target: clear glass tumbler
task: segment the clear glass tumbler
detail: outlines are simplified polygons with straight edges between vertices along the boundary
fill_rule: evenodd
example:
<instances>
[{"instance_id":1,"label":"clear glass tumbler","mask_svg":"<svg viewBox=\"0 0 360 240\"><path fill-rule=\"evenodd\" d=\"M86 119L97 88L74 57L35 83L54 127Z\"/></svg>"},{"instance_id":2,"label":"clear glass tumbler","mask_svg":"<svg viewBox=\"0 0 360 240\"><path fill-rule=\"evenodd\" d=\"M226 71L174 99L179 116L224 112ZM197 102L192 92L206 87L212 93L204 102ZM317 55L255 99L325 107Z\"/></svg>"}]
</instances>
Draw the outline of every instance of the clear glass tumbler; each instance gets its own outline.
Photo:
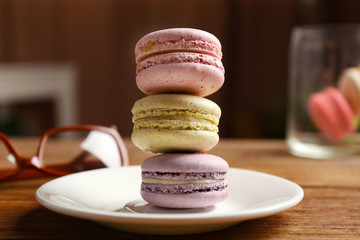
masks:
<instances>
[{"instance_id":1,"label":"clear glass tumbler","mask_svg":"<svg viewBox=\"0 0 360 240\"><path fill-rule=\"evenodd\" d=\"M339 82L344 73L350 70L355 72L348 78L353 78L351 84L347 91L352 91L353 97L360 92L360 86L357 90L357 81L360 84L360 79L357 80L357 69L360 77L360 25L322 25L320 26L302 26L294 28L291 35L290 53L288 97L289 97L288 108L286 140L288 147L290 153L297 156L311 158L325 159L360 153L360 139L356 125L358 112L353 111L354 131L348 132L335 141L327 136L321 129L325 128L325 132L333 130L332 125L328 126L329 129L316 122L310 113L309 106L309 98L316 93L324 92L326 88L332 87L339 91L345 98L349 104L351 100L354 104L360 106L360 101L348 98L340 89ZM331 117L323 117L322 122L333 119ZM340 112L334 114L342 121ZM352 110L354 106L350 105Z\"/></svg>"}]
</instances>

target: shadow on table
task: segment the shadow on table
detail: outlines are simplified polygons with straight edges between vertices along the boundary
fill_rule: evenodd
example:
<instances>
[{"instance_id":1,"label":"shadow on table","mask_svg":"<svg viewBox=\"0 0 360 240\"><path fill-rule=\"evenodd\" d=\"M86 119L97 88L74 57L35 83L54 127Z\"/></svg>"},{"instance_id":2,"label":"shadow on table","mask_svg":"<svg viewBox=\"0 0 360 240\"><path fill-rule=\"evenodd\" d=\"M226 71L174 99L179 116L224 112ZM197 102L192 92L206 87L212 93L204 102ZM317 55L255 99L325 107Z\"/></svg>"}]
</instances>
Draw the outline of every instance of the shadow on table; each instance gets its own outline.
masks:
<instances>
[{"instance_id":1,"label":"shadow on table","mask_svg":"<svg viewBox=\"0 0 360 240\"><path fill-rule=\"evenodd\" d=\"M147 239L168 240L170 236L162 235L143 235L119 231L104 227L91 221L70 217L52 212L41 206L30 211L21 217L17 222L15 231L18 235L17 238L40 239L125 239ZM184 239L239 239L265 239L269 238L269 234L276 234L277 231L275 227L274 222L271 218L276 217L275 223L276 222L280 221L281 215L279 214L274 216L250 221L243 222L235 226L218 231L200 234L171 236L171 240Z\"/></svg>"}]
</instances>

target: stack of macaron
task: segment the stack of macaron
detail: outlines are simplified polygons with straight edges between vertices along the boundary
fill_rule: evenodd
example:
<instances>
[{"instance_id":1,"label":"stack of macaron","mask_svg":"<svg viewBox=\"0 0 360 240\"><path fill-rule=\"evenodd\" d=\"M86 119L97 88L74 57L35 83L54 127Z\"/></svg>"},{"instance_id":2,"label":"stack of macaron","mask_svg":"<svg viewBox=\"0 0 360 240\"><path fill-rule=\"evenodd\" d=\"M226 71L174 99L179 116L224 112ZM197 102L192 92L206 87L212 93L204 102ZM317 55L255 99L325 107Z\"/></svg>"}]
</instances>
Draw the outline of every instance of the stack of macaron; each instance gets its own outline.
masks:
<instances>
[{"instance_id":1,"label":"stack of macaron","mask_svg":"<svg viewBox=\"0 0 360 240\"><path fill-rule=\"evenodd\" d=\"M327 139L334 143L338 143L346 137L356 131L356 119L360 112L360 67L352 67L344 70L340 76L337 88L333 87L328 87L321 91L311 95L308 102L308 109L309 115L314 124Z\"/></svg>"},{"instance_id":2,"label":"stack of macaron","mask_svg":"<svg viewBox=\"0 0 360 240\"><path fill-rule=\"evenodd\" d=\"M221 45L218 39L213 35L202 30L187 28L172 28L150 33L141 38L135 46L135 56L137 65L136 76L136 82L139 89L148 96L136 101L132 109L134 127L131 137L134 144L144 151L158 154L143 161L141 166L142 173L141 196L148 202L156 206L174 208L189 208L206 207L217 203L225 199L228 191L225 176L229 167L226 161L220 157L205 153L219 142L218 125L221 114L221 109L217 104L205 97L217 91L224 84L224 68L221 61L222 56Z\"/></svg>"}]
</instances>

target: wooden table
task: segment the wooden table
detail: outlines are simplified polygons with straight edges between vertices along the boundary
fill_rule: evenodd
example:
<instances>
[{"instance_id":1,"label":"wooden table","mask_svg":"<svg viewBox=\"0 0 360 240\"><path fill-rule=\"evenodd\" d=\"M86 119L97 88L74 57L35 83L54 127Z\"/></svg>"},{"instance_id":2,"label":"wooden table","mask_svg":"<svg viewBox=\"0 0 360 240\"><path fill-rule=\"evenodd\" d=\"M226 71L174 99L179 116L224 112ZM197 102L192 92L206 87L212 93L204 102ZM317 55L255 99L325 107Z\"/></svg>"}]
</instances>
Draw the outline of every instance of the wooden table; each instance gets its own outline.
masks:
<instances>
[{"instance_id":1,"label":"wooden table","mask_svg":"<svg viewBox=\"0 0 360 240\"><path fill-rule=\"evenodd\" d=\"M230 228L215 232L194 235L180 236L171 236L171 239L300 239L360 239L360 158L356 156L342 159L324 160L301 159L288 154L284 140L238 140L222 139L218 145L210 153L220 156L227 160L231 167L250 169L276 175L298 183L304 189L305 195L303 201L298 205L286 211L264 218L244 222ZM141 235L113 230L89 221L70 217L51 212L40 205L35 199L35 190L53 177L38 179L13 181L0 183L0 239L168 239L168 236ZM150 155L139 150L127 138L126 140L132 165L140 164L143 159ZM18 139L13 141L18 147L20 152L31 154L35 149L37 142L29 139Z\"/></svg>"}]
</instances>

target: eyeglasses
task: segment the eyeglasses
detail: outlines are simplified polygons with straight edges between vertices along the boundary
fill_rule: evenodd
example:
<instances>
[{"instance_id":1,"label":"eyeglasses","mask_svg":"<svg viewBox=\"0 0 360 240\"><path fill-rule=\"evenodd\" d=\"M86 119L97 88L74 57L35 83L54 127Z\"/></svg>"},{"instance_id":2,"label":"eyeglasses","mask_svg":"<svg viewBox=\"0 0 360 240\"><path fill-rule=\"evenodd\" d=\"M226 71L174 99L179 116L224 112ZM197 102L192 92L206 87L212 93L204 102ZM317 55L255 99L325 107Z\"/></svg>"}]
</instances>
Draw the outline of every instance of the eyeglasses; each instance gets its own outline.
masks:
<instances>
[{"instance_id":1,"label":"eyeglasses","mask_svg":"<svg viewBox=\"0 0 360 240\"><path fill-rule=\"evenodd\" d=\"M117 130L116 126L107 127L94 125L78 125L74 126L59 127L50 129L43 134L35 156L29 158L21 156L5 134L0 133L0 181L12 179L16 179L31 178L50 175L61 176L77 172L100 168L111 167L118 167L128 165L128 154L124 143Z\"/></svg>"}]
</instances>

